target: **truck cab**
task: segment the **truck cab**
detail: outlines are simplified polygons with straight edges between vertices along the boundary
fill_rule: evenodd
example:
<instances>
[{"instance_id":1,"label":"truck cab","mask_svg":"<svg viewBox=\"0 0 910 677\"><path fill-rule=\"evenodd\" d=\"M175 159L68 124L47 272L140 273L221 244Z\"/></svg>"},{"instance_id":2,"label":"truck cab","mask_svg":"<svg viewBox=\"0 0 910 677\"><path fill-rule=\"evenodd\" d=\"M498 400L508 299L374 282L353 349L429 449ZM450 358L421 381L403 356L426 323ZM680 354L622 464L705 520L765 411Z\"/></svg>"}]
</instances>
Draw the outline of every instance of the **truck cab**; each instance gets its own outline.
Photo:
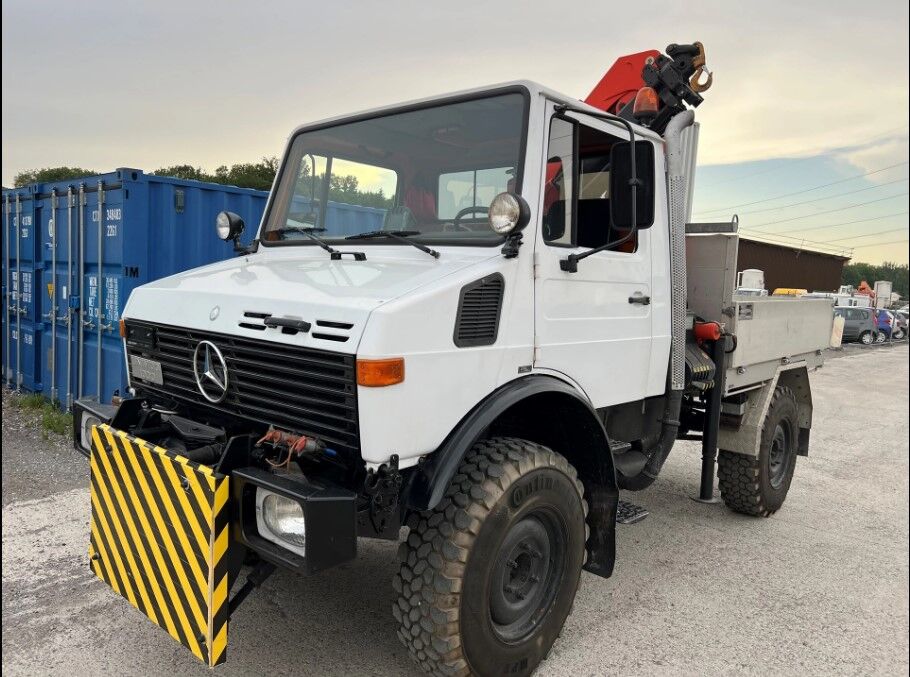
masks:
<instances>
[{"instance_id":1,"label":"truck cab","mask_svg":"<svg viewBox=\"0 0 910 677\"><path fill-rule=\"evenodd\" d=\"M393 611L398 634L422 668L454 674L528 674L542 661L569 613L582 568L604 577L613 573L618 489L641 489L653 482L678 436L698 430L732 455L720 472L732 508L751 514L772 514L783 503L797 455L807 448L811 409L805 370L818 364L813 336L791 355L762 355L760 365L737 353L732 391L724 387L724 356L735 342L723 330L724 294L746 341L753 340L745 306L761 327L777 306L732 300L734 268L717 276L698 259L687 291L684 130L693 123L690 110L662 116L666 97L632 121L529 82L515 82L304 125L291 134L255 242L230 260L159 280L132 292L121 323L132 394L113 411L91 402L77 402L74 435L93 468L92 569L126 597L129 588L108 555L150 563L141 577L152 591L158 590L153 540L194 555L172 559L171 570L198 556L208 566L187 566L187 589L179 595L159 586L173 608L199 608L199 632L168 626L134 594L134 603L210 666L224 661L229 612L277 566L309 575L355 557L358 537L398 539L406 526ZM694 253L717 241L726 253L734 234L725 225L716 232L699 232ZM763 463L778 483L749 492L740 481ZM216 223L221 237L234 243L245 224L226 212ZM669 62L652 59L645 68L684 61L691 75L698 50L691 46ZM244 561L257 563L233 600L226 599ZM137 516L134 537L109 525L118 514ZM687 294L707 309L698 317L686 307Z\"/></svg>"}]
</instances>

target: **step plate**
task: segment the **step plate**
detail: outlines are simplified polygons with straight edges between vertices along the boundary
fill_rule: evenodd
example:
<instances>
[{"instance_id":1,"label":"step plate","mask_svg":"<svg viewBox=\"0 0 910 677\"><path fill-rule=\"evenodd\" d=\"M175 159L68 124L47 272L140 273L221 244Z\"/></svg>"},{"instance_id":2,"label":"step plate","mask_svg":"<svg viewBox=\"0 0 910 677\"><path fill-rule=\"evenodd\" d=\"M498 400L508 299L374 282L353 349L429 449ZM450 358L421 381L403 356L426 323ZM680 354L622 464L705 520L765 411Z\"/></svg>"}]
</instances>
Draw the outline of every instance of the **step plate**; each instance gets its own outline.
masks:
<instances>
[{"instance_id":1,"label":"step plate","mask_svg":"<svg viewBox=\"0 0 910 677\"><path fill-rule=\"evenodd\" d=\"M616 522L620 524L635 524L645 519L649 515L649 511L642 507L626 501L619 500L617 508Z\"/></svg>"}]
</instances>

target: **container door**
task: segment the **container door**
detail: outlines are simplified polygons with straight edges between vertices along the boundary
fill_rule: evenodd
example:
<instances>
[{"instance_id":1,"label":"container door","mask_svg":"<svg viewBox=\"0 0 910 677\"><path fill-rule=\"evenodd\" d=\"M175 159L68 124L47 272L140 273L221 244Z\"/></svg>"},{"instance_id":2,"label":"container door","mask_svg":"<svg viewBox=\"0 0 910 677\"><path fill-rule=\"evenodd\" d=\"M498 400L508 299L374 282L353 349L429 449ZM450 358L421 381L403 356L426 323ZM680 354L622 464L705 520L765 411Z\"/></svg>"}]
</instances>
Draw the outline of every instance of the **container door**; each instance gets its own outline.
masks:
<instances>
[{"instance_id":1,"label":"container door","mask_svg":"<svg viewBox=\"0 0 910 677\"><path fill-rule=\"evenodd\" d=\"M124 203L124 191L122 182L103 180L97 184L90 185L85 197L83 238L81 244L83 263L80 300L82 324L81 373L81 396L93 398L108 404L114 395L122 395L125 387L122 347L118 326L122 305L121 292L123 265L124 229L123 225Z\"/></svg>"}]
</instances>

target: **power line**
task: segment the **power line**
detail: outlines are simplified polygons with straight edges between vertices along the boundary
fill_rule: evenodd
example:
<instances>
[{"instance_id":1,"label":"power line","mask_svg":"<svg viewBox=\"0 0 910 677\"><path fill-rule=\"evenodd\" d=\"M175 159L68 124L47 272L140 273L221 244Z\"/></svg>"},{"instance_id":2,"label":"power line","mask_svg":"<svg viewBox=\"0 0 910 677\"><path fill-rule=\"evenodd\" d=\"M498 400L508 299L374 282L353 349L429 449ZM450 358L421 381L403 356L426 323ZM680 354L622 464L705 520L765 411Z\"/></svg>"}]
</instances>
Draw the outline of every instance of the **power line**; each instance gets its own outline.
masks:
<instances>
[{"instance_id":1,"label":"power line","mask_svg":"<svg viewBox=\"0 0 910 677\"><path fill-rule=\"evenodd\" d=\"M816 190L834 185L836 185L882 172L901 166L907 165L909 161L904 161L899 163L842 179L832 182L788 193L751 202L738 204L699 212L700 215L706 214L759 204Z\"/></svg>"},{"instance_id":2,"label":"power line","mask_svg":"<svg viewBox=\"0 0 910 677\"><path fill-rule=\"evenodd\" d=\"M862 248L873 246L881 246L893 244L906 243L910 242L907 238L902 240L898 240L880 243L874 243L862 245L853 248L853 249Z\"/></svg>"},{"instance_id":3,"label":"power line","mask_svg":"<svg viewBox=\"0 0 910 677\"><path fill-rule=\"evenodd\" d=\"M708 183L703 187L710 187L743 180L774 171L781 171L780 167L775 166L752 173ZM794 159L789 168L808 160L817 159L820 154L827 152L835 152L839 149L826 146L822 146L809 151L803 151L810 154L808 156L800 158L775 158L775 160L779 160ZM874 136L866 140L852 146L850 148L860 148L866 146L872 142L891 137L897 132L907 128L908 124Z\"/></svg>"},{"instance_id":4,"label":"power line","mask_svg":"<svg viewBox=\"0 0 910 677\"><path fill-rule=\"evenodd\" d=\"M871 237L879 235L897 232L902 232L906 230L906 227L902 227L900 228L878 231L871 233L840 238L832 240L826 241L828 243L832 243L845 240L850 240Z\"/></svg>"},{"instance_id":5,"label":"power line","mask_svg":"<svg viewBox=\"0 0 910 677\"><path fill-rule=\"evenodd\" d=\"M770 244L800 248L804 245L808 245L820 249L826 249L831 250L827 253L836 252L839 254L844 254L850 250L848 247L810 240L805 238L782 235L759 233L752 233L745 229L740 229L748 238L763 238L771 240ZM783 242L779 240L788 240L793 242ZM774 242L775 238L779 241Z\"/></svg>"},{"instance_id":6,"label":"power line","mask_svg":"<svg viewBox=\"0 0 910 677\"><path fill-rule=\"evenodd\" d=\"M834 213L889 200L908 195L908 191L902 193L861 203L857 203L839 208L792 217L775 221L756 224L750 227L755 228L782 223Z\"/></svg>"},{"instance_id":7,"label":"power line","mask_svg":"<svg viewBox=\"0 0 910 677\"><path fill-rule=\"evenodd\" d=\"M755 210L740 212L740 216L779 210L826 200L830 200L861 192L867 191L894 184L908 181L908 178L903 178L851 191L836 194L831 196L827 196L784 205L777 207L771 207Z\"/></svg>"},{"instance_id":8,"label":"power line","mask_svg":"<svg viewBox=\"0 0 910 677\"><path fill-rule=\"evenodd\" d=\"M906 211L901 212L856 220L834 224L829 224L807 228L798 228L799 232L805 232L824 229L835 228L841 226L880 220L893 217L906 215L910 212ZM783 231L781 232L796 232L796 228L795 230ZM767 233L767 235L773 235L777 233Z\"/></svg>"}]
</instances>

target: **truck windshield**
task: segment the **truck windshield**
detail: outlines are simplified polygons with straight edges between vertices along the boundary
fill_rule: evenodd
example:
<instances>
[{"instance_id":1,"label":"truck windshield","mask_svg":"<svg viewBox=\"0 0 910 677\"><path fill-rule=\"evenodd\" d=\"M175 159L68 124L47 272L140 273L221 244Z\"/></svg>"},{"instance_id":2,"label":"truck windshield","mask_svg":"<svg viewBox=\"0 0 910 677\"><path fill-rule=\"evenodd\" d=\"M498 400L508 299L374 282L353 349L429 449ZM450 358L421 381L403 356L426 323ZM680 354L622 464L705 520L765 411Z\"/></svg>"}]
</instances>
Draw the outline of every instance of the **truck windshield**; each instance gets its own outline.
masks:
<instances>
[{"instance_id":1,"label":"truck windshield","mask_svg":"<svg viewBox=\"0 0 910 677\"><path fill-rule=\"evenodd\" d=\"M517 92L428 106L299 133L292 142L260 240L266 245L274 243L311 245L315 242L303 230L311 231L325 241L339 243L347 237L373 231L409 231L409 239L440 244L485 245L503 240L487 224L488 205L495 195L504 191L520 192L526 105L525 97ZM358 246L395 243L394 238L357 239Z\"/></svg>"}]
</instances>

